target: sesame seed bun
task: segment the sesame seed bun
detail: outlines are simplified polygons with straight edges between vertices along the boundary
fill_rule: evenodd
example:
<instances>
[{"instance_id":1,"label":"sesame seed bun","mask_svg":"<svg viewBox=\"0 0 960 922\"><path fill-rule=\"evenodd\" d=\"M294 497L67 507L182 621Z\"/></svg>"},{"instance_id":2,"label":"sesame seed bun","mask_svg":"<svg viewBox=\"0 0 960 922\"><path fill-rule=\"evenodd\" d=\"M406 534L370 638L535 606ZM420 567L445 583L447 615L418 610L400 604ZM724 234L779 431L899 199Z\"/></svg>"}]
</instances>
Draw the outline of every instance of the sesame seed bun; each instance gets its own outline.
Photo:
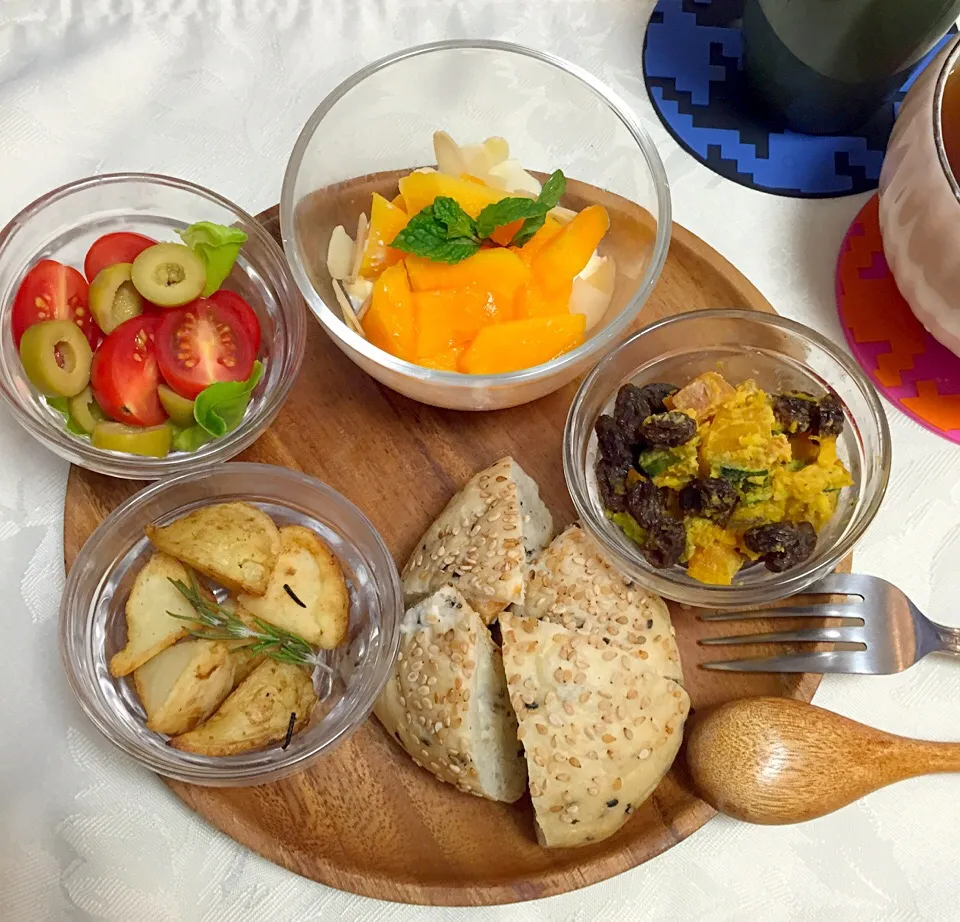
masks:
<instances>
[{"instance_id":1,"label":"sesame seed bun","mask_svg":"<svg viewBox=\"0 0 960 922\"><path fill-rule=\"evenodd\" d=\"M646 670L682 683L682 673L678 649L667 606L660 597L639 587L607 562L597 547L578 525L571 525L542 552L528 569L523 601L512 608L515 614L525 617L539 619L585 633L610 647L635 651L645 663Z\"/></svg>"},{"instance_id":2,"label":"sesame seed bun","mask_svg":"<svg viewBox=\"0 0 960 922\"><path fill-rule=\"evenodd\" d=\"M512 802L522 797L526 784L526 766L517 738L517 723L509 703L501 655L483 621L456 588L446 586L408 610L404 618L400 651L394 670L374 709L378 719L420 766L426 768L443 781L456 785L459 790L494 800Z\"/></svg>"},{"instance_id":3,"label":"sesame seed bun","mask_svg":"<svg viewBox=\"0 0 960 922\"><path fill-rule=\"evenodd\" d=\"M637 806L649 797L675 760L689 706L688 693L674 680L647 671L649 662L639 656L640 649L631 651L608 646L594 636L545 621L502 614L503 658L511 703L519 719L518 735L526 754L538 842L547 847L574 847L608 838L624 824Z\"/></svg>"},{"instance_id":4,"label":"sesame seed bun","mask_svg":"<svg viewBox=\"0 0 960 922\"><path fill-rule=\"evenodd\" d=\"M550 541L553 526L550 512L540 498L536 483L508 456L476 475L455 495L421 539L403 570L403 589L408 605L448 584L456 586L489 624L507 605L523 601L525 564Z\"/></svg>"}]
</instances>

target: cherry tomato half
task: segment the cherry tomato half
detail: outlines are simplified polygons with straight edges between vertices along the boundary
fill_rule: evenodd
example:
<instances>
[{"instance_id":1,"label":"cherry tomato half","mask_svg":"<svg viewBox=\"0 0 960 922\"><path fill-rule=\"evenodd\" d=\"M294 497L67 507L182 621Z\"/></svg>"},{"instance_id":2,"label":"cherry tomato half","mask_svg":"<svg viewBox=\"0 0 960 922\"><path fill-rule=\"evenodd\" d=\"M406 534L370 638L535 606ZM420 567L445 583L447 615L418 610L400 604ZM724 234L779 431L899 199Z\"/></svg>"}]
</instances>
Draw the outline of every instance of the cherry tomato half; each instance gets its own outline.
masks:
<instances>
[{"instance_id":1,"label":"cherry tomato half","mask_svg":"<svg viewBox=\"0 0 960 922\"><path fill-rule=\"evenodd\" d=\"M116 232L99 237L91 246L84 260L84 272L88 281L92 282L99 271L115 263L131 263L143 251L157 242L146 236L130 232Z\"/></svg>"},{"instance_id":2,"label":"cherry tomato half","mask_svg":"<svg viewBox=\"0 0 960 922\"><path fill-rule=\"evenodd\" d=\"M16 294L12 314L12 329L14 340L18 348L24 331L33 324L51 320L73 320L85 335L92 349L96 348L102 334L88 309L88 284L78 271L53 260L43 259L27 273Z\"/></svg>"},{"instance_id":3,"label":"cherry tomato half","mask_svg":"<svg viewBox=\"0 0 960 922\"><path fill-rule=\"evenodd\" d=\"M146 427L159 425L167 418L158 396L159 374L155 342L160 320L142 315L123 322L108 335L94 354L91 372L91 386L96 401L108 416L117 422Z\"/></svg>"},{"instance_id":4,"label":"cherry tomato half","mask_svg":"<svg viewBox=\"0 0 960 922\"><path fill-rule=\"evenodd\" d=\"M210 295L210 300L218 304L226 304L235 310L241 323L246 331L253 347L255 358L259 353L261 338L261 326L255 311L247 301L236 292L226 289L221 289Z\"/></svg>"},{"instance_id":5,"label":"cherry tomato half","mask_svg":"<svg viewBox=\"0 0 960 922\"><path fill-rule=\"evenodd\" d=\"M249 377L256 355L248 333L237 312L227 304L201 298L181 308L167 310L156 333L157 358L160 371L169 386L184 398L193 399L206 387L215 382L244 380Z\"/></svg>"}]
</instances>

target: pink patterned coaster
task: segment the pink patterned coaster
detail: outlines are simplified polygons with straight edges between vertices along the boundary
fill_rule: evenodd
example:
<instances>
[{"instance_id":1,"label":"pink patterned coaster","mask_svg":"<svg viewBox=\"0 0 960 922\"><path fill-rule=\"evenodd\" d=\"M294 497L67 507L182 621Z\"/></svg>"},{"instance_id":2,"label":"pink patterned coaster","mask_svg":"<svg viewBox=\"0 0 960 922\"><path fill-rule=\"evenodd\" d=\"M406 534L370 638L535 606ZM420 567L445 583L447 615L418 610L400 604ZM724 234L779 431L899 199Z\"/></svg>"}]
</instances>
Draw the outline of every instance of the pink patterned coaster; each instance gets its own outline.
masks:
<instances>
[{"instance_id":1,"label":"pink patterned coaster","mask_svg":"<svg viewBox=\"0 0 960 922\"><path fill-rule=\"evenodd\" d=\"M900 410L931 431L960 445L960 359L931 336L916 318L900 293L884 257L878 219L878 198L875 194L860 211L846 234L839 254L836 277L836 296L840 321L854 357L881 392Z\"/></svg>"}]
</instances>

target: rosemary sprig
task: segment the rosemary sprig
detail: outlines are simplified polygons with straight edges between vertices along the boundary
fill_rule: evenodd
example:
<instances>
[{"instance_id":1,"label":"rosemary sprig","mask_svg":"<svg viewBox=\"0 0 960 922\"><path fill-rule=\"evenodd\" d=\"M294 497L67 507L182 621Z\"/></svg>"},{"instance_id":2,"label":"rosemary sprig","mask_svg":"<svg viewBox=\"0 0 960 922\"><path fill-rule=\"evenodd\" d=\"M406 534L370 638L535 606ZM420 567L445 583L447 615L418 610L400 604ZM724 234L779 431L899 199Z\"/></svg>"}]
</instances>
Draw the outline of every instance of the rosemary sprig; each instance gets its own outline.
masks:
<instances>
[{"instance_id":1,"label":"rosemary sprig","mask_svg":"<svg viewBox=\"0 0 960 922\"><path fill-rule=\"evenodd\" d=\"M187 586L182 580L170 578L171 582L196 611L194 616L179 615L168 611L167 614L179 620L199 623L203 628L187 627L188 633L197 638L221 641L248 641L241 646L255 656L262 653L279 662L314 667L333 674L332 668L321 660L310 644L297 634L278 628L251 615L256 628L252 627L223 606L204 597L201 593L195 579L191 575L191 585Z\"/></svg>"}]
</instances>

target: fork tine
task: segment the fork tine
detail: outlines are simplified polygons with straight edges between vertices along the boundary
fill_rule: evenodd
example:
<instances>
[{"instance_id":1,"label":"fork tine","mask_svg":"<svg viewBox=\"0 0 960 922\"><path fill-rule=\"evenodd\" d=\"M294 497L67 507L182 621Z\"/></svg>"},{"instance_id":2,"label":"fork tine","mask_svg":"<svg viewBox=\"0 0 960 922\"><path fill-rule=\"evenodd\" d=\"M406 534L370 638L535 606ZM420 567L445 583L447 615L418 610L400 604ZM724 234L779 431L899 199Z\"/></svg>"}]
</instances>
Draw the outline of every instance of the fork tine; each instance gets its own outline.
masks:
<instances>
[{"instance_id":1,"label":"fork tine","mask_svg":"<svg viewBox=\"0 0 960 922\"><path fill-rule=\"evenodd\" d=\"M700 664L701 668L714 671L789 673L809 673L885 674L884 670L877 668L870 660L866 651L836 651L828 652L798 654L774 657L719 661Z\"/></svg>"},{"instance_id":2,"label":"fork tine","mask_svg":"<svg viewBox=\"0 0 960 922\"><path fill-rule=\"evenodd\" d=\"M762 620L780 618L796 618L815 617L823 619L828 618L855 619L861 621L860 606L856 604L846 605L818 605L800 606L754 611L728 612L721 612L700 615L699 620L707 622L750 620Z\"/></svg>"},{"instance_id":3,"label":"fork tine","mask_svg":"<svg viewBox=\"0 0 960 922\"><path fill-rule=\"evenodd\" d=\"M713 646L739 644L753 644L787 642L810 642L814 643L825 642L866 643L865 631L862 626L845 626L837 628L828 627L721 637L711 637L699 639L699 644L705 646Z\"/></svg>"}]
</instances>

